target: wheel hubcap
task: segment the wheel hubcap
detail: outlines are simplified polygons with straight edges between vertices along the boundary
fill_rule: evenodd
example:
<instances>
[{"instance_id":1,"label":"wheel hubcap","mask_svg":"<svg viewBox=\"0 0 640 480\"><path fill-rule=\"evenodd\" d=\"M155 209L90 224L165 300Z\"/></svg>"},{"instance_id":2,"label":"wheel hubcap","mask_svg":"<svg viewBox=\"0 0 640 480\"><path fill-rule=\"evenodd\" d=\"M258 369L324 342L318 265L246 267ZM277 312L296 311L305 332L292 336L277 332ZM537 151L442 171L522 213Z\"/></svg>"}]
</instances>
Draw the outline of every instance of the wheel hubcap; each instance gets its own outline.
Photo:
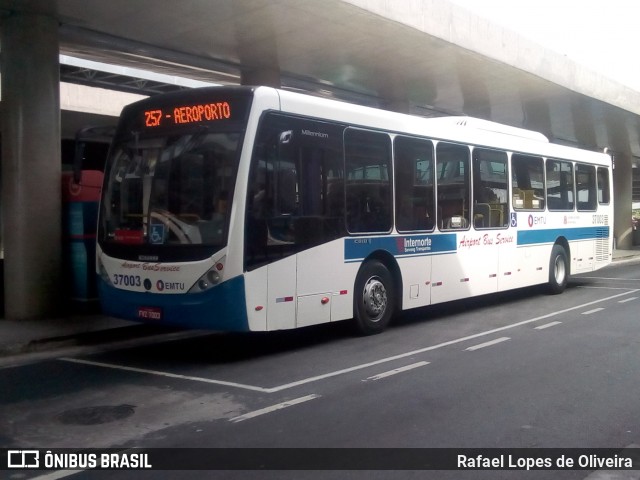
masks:
<instances>
[{"instance_id":1,"label":"wheel hubcap","mask_svg":"<svg viewBox=\"0 0 640 480\"><path fill-rule=\"evenodd\" d=\"M565 278L566 273L566 269L565 264L563 260L560 256L558 256L555 261L555 268L554 270L555 274L555 278L558 285L562 284Z\"/></svg>"},{"instance_id":2,"label":"wheel hubcap","mask_svg":"<svg viewBox=\"0 0 640 480\"><path fill-rule=\"evenodd\" d=\"M365 311L372 321L378 321L383 315L387 306L387 292L385 287L378 277L371 277L365 284L363 292L363 300Z\"/></svg>"}]
</instances>

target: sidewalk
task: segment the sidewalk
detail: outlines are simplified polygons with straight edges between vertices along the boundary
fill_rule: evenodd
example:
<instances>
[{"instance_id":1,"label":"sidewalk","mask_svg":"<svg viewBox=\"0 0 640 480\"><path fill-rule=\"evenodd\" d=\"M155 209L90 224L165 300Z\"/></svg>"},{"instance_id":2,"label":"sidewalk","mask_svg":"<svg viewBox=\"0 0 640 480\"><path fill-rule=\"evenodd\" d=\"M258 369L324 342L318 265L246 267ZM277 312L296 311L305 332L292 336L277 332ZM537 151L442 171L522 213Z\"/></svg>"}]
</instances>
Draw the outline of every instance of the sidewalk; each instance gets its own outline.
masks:
<instances>
[{"instance_id":1,"label":"sidewalk","mask_svg":"<svg viewBox=\"0 0 640 480\"><path fill-rule=\"evenodd\" d=\"M99 314L75 315L52 319L15 321L0 319L0 359L19 355L49 351L72 347L96 345L123 341L175 331L165 327L158 327L113 318Z\"/></svg>"},{"instance_id":2,"label":"sidewalk","mask_svg":"<svg viewBox=\"0 0 640 480\"><path fill-rule=\"evenodd\" d=\"M638 246L633 246L628 250L614 250L613 255L613 262L630 259L640 258L640 245Z\"/></svg>"},{"instance_id":3,"label":"sidewalk","mask_svg":"<svg viewBox=\"0 0 640 480\"><path fill-rule=\"evenodd\" d=\"M98 314L89 314L85 315L74 315L62 318L55 319L24 321L15 321L0 319L0 357L8 357L30 353L43 352L68 347L96 345L174 332L176 329L136 323L117 319ZM614 250L613 262L619 262L640 259L640 245L630 250Z\"/></svg>"}]
</instances>

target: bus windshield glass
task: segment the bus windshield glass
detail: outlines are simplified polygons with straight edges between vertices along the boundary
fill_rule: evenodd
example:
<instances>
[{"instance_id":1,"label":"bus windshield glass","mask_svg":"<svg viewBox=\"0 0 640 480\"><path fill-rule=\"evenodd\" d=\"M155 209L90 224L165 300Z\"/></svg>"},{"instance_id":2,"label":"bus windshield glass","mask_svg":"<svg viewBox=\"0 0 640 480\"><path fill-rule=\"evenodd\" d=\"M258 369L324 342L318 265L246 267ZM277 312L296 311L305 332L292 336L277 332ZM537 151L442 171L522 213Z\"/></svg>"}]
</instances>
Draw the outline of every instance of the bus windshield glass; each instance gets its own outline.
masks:
<instances>
[{"instance_id":1,"label":"bus windshield glass","mask_svg":"<svg viewBox=\"0 0 640 480\"><path fill-rule=\"evenodd\" d=\"M226 245L226 239L232 191L234 185L241 133L200 131L178 135L145 137L137 134L113 145L109 171L103 199L100 239L104 246L147 245L156 248L186 244L220 248Z\"/></svg>"}]
</instances>

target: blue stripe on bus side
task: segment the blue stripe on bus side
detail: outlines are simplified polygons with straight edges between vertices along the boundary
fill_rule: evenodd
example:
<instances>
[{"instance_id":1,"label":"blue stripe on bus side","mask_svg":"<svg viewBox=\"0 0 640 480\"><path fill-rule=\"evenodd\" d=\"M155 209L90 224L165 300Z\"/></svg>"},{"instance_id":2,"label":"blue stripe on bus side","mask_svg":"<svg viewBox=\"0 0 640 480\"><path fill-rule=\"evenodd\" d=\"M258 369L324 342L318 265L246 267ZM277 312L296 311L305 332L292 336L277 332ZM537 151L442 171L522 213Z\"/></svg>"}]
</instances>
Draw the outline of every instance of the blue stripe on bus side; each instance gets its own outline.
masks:
<instances>
[{"instance_id":1,"label":"blue stripe on bus side","mask_svg":"<svg viewBox=\"0 0 640 480\"><path fill-rule=\"evenodd\" d=\"M594 226L594 227L546 229L532 230L521 230L517 232L517 245L526 245L550 243L554 243L558 237L565 237L568 241L587 240L593 240L597 239L608 238L610 234L610 230L608 226Z\"/></svg>"},{"instance_id":2,"label":"blue stripe on bus side","mask_svg":"<svg viewBox=\"0 0 640 480\"><path fill-rule=\"evenodd\" d=\"M344 262L356 262L361 261L375 251L382 250L389 252L392 256L421 256L446 253L451 253L457 251L456 238L456 234L439 234L435 235L425 235L393 236L348 238L344 240Z\"/></svg>"},{"instance_id":3,"label":"blue stripe on bus side","mask_svg":"<svg viewBox=\"0 0 640 480\"><path fill-rule=\"evenodd\" d=\"M358 262L363 260L373 252L379 250L385 250L395 257L414 256L421 256L448 253L455 253L457 249L457 235L451 234L408 235L372 237L348 238L344 240L344 262ZM517 245L521 246L550 243L554 243L558 237L563 237L570 241L591 240L609 238L611 227L605 226L588 227L561 228L551 229L523 230L517 231Z\"/></svg>"},{"instance_id":4,"label":"blue stripe on bus side","mask_svg":"<svg viewBox=\"0 0 640 480\"><path fill-rule=\"evenodd\" d=\"M246 309L244 276L238 276L223 283L205 292L185 294L155 294L147 292L134 292L121 290L105 283L102 279L98 278L98 285L102 309L105 314L134 321L158 324L169 324L188 328L207 329L242 332L249 330ZM162 309L162 320L143 319L138 317L138 310L141 306Z\"/></svg>"}]
</instances>

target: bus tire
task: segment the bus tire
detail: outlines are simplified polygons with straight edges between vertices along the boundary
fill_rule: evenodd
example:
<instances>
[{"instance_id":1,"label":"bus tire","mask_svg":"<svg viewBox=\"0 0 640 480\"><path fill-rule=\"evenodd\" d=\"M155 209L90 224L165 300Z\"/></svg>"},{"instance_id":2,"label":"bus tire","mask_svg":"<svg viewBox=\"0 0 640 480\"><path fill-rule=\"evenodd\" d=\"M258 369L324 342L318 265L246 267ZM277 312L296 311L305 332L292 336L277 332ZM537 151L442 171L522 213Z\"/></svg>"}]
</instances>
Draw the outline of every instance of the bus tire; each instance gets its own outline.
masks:
<instances>
[{"instance_id":1,"label":"bus tire","mask_svg":"<svg viewBox=\"0 0 640 480\"><path fill-rule=\"evenodd\" d=\"M549 274L548 291L552 294L559 294L563 292L567 285L569 274L569 266L567 254L563 246L556 243L553 247L551 254L549 268Z\"/></svg>"},{"instance_id":2,"label":"bus tire","mask_svg":"<svg viewBox=\"0 0 640 480\"><path fill-rule=\"evenodd\" d=\"M395 291L392 275L384 264L377 260L369 260L364 263L357 275L354 290L354 325L358 333L364 335L370 335L382 332L388 325L393 315L396 304Z\"/></svg>"}]
</instances>

